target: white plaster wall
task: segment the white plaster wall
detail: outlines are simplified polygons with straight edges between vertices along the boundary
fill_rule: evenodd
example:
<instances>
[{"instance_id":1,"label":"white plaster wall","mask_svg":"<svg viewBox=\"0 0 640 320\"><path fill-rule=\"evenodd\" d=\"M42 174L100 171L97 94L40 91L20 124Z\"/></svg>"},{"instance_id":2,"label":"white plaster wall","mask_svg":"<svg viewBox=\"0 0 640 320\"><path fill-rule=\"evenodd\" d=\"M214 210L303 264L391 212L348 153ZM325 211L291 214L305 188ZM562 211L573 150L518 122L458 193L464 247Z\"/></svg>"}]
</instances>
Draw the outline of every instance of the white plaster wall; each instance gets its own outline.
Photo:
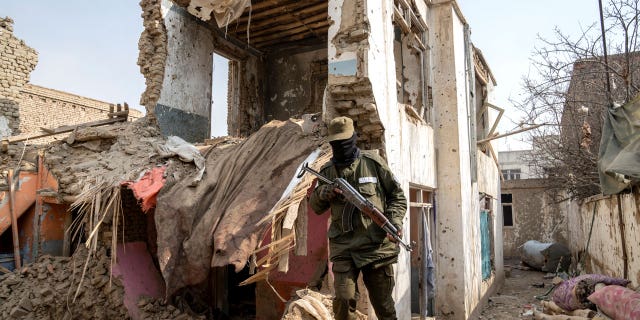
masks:
<instances>
[{"instance_id":1,"label":"white plaster wall","mask_svg":"<svg viewBox=\"0 0 640 320\"><path fill-rule=\"evenodd\" d=\"M183 111L210 118L211 105L212 75L213 61L212 57L213 47L213 37L212 32L199 23L196 19L168 0L162 0L162 11L167 31L167 56L162 90L158 103L167 106L179 109Z\"/></svg>"},{"instance_id":2,"label":"white plaster wall","mask_svg":"<svg viewBox=\"0 0 640 320\"><path fill-rule=\"evenodd\" d=\"M328 15L330 20L334 22L330 26L328 30L328 39L334 39L340 28L340 24L342 19L342 7L344 3L344 0L329 0L328 9ZM353 60L356 59L356 52L354 47L352 51L346 50L348 51L343 50L339 55L337 49L333 41L329 40L328 43L328 64L341 61Z\"/></svg>"},{"instance_id":3,"label":"white plaster wall","mask_svg":"<svg viewBox=\"0 0 640 320\"><path fill-rule=\"evenodd\" d=\"M431 44L433 49L434 105L434 117L435 143L437 150L437 220L436 224L438 237L436 242L437 268L437 283L436 304L437 312L453 319L467 319L475 313L488 292L501 278L500 274L483 282L481 271L480 224L479 192L485 192L497 199L499 184L497 168L494 161L483 154L478 154L478 159L472 163L469 156L470 148L468 118L469 114L467 93L464 18L459 15L450 1L439 1L430 10L430 21L434 32ZM479 178L477 183L471 181L471 165L477 166ZM495 232L493 241L497 244L501 243L501 232ZM501 222L499 218L491 220L495 228ZM492 201L492 210L497 211L497 201ZM501 257L501 250L496 248L496 255ZM502 270L501 264L496 263L496 269Z\"/></svg>"},{"instance_id":4,"label":"white plaster wall","mask_svg":"<svg viewBox=\"0 0 640 320\"><path fill-rule=\"evenodd\" d=\"M409 187L410 167L404 163L403 157L408 155L403 154L401 140L403 136L401 114L396 108L397 102L395 87L396 80L393 50L392 0L365 0L366 19L369 21L370 31L368 40L369 48L365 50L365 71L371 84L380 119L385 129L384 135L387 161L391 169L401 181L407 199L409 199ZM409 319L411 315L410 278L410 255L401 250L396 268L396 285L394 289L394 298L399 319ZM407 213L405 220L403 234L409 234L410 227Z\"/></svg>"},{"instance_id":5,"label":"white plaster wall","mask_svg":"<svg viewBox=\"0 0 640 320\"><path fill-rule=\"evenodd\" d=\"M407 181L424 187L433 188L437 188L436 179L435 148L433 128L423 123L412 122L408 119L404 110L404 105L399 104L398 109L403 120L401 129L402 137L401 141L402 167L409 169L404 171L408 174Z\"/></svg>"}]
</instances>

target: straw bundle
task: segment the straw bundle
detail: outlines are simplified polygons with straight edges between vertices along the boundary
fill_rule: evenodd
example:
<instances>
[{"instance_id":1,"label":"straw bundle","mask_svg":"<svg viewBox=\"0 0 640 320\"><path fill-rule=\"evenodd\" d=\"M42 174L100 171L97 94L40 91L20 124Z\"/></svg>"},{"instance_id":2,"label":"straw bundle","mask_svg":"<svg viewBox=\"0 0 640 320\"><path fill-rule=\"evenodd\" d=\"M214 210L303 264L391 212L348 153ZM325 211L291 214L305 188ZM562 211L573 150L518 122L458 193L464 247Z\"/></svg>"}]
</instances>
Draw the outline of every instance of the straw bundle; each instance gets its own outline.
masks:
<instances>
[{"instance_id":1,"label":"straw bundle","mask_svg":"<svg viewBox=\"0 0 640 320\"><path fill-rule=\"evenodd\" d=\"M122 205L121 188L119 184L108 181L101 180L92 185L88 183L83 191L79 194L75 202L71 203L71 209L78 212L78 216L75 218L70 227L72 237L77 239L85 230L89 230L89 234L86 239L85 244L88 250L86 261L80 281L74 297L74 302L77 297L83 281L90 260L96 252L98 248L98 236L102 226L110 222L112 231L111 246L113 250L111 252L111 267L116 261L116 250L118 234L118 225L122 218L124 224Z\"/></svg>"}]
</instances>

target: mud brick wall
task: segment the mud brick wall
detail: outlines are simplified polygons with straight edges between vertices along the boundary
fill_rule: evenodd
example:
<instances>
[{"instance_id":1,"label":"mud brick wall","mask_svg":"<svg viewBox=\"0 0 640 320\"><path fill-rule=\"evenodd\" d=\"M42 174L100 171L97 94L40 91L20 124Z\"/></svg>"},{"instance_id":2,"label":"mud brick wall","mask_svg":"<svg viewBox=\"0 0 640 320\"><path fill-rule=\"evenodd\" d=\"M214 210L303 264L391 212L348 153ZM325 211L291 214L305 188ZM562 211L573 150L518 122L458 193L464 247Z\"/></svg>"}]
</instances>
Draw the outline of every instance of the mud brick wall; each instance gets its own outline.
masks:
<instances>
[{"instance_id":1,"label":"mud brick wall","mask_svg":"<svg viewBox=\"0 0 640 320\"><path fill-rule=\"evenodd\" d=\"M19 129L21 133L31 133L40 132L40 127L50 128L54 128L65 125L73 125L93 121L107 119L111 103L88 98L57 90L42 87L30 84L26 84L20 91L21 100L19 113L20 119ZM140 111L129 109L129 119L134 120L139 118L143 115ZM36 141L39 143L44 143L54 139L52 138L43 138Z\"/></svg>"},{"instance_id":2,"label":"mud brick wall","mask_svg":"<svg viewBox=\"0 0 640 320\"><path fill-rule=\"evenodd\" d=\"M20 116L19 109L21 88L28 82L30 74L34 69L38 60L37 52L28 46L21 40L17 38L13 35L13 20L8 17L4 18L0 18L0 136L8 136L20 133Z\"/></svg>"}]
</instances>

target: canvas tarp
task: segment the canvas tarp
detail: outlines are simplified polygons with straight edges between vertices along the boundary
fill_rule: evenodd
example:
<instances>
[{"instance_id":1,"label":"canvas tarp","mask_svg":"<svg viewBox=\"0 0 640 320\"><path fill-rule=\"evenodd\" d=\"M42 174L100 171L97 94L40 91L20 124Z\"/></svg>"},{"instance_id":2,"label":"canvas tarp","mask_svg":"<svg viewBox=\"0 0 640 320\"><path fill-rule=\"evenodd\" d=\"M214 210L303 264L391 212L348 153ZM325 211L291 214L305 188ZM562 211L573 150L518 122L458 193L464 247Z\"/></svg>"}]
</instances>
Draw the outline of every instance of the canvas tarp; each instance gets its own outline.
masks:
<instances>
[{"instance_id":1,"label":"canvas tarp","mask_svg":"<svg viewBox=\"0 0 640 320\"><path fill-rule=\"evenodd\" d=\"M189 177L175 178L168 168L167 184L159 194L155 217L157 231L158 257L161 271L166 283L168 297L184 286L199 284L207 279L210 268L233 264L237 272L243 268L258 242L263 225L257 224L278 201L296 173L297 168L322 142L318 137L303 134L301 126L291 121L272 121L240 144L221 149L214 149L206 155L206 172L202 180L195 186L191 186Z\"/></svg>"},{"instance_id":2,"label":"canvas tarp","mask_svg":"<svg viewBox=\"0 0 640 320\"><path fill-rule=\"evenodd\" d=\"M633 180L640 180L640 95L623 106L611 107L606 110L599 153L598 168L600 179L600 184L603 194L616 194L627 188Z\"/></svg>"}]
</instances>

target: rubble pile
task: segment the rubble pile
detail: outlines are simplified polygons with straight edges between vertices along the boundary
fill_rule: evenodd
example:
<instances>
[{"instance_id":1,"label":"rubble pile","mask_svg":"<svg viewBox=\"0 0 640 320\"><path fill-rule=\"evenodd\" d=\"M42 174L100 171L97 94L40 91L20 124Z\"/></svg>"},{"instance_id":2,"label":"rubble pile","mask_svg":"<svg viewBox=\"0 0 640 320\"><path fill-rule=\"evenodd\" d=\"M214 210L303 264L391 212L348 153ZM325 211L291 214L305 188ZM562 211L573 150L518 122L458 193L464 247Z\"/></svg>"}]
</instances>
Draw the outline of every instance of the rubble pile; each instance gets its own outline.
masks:
<instances>
[{"instance_id":1,"label":"rubble pile","mask_svg":"<svg viewBox=\"0 0 640 320\"><path fill-rule=\"evenodd\" d=\"M87 250L82 248L77 250L73 257L59 257L43 256L39 258L37 262L24 267L11 273L0 276L0 318L7 319L122 319L127 317L127 311L123 304L124 290L118 279L109 277L110 261L105 249L99 250L87 260ZM83 278L83 270L87 262L86 271ZM74 301L77 290L77 297Z\"/></svg>"},{"instance_id":2,"label":"rubble pile","mask_svg":"<svg viewBox=\"0 0 640 320\"><path fill-rule=\"evenodd\" d=\"M327 319L333 319L334 317L332 310L333 298L332 296L307 289L303 289L296 291L296 296L288 303L286 311L281 320L304 320ZM356 315L358 320L366 320L367 316L356 310Z\"/></svg>"},{"instance_id":3,"label":"rubble pile","mask_svg":"<svg viewBox=\"0 0 640 320\"><path fill-rule=\"evenodd\" d=\"M142 172L165 161L156 151L156 146L165 143L158 126L150 125L145 117L135 122L122 123L101 127L92 127L80 128L72 133L63 141L52 143L47 150L45 157L46 164L59 183L59 190L64 200L68 202L73 202L76 196L82 192L85 187L95 185L98 179L111 182L115 185L121 181L134 180L139 177Z\"/></svg>"},{"instance_id":4,"label":"rubble pile","mask_svg":"<svg viewBox=\"0 0 640 320\"><path fill-rule=\"evenodd\" d=\"M0 276L0 319L128 319L129 314L124 304L124 289L119 278L108 276L111 269L111 260L103 246L87 260L87 249L80 247L72 257L54 257L46 255L39 258L37 262L10 273ZM191 312L181 310L171 305L165 304L160 300L148 297L141 297L138 302L140 319L204 319L204 316L195 315ZM73 300L77 290L77 299Z\"/></svg>"}]
</instances>

